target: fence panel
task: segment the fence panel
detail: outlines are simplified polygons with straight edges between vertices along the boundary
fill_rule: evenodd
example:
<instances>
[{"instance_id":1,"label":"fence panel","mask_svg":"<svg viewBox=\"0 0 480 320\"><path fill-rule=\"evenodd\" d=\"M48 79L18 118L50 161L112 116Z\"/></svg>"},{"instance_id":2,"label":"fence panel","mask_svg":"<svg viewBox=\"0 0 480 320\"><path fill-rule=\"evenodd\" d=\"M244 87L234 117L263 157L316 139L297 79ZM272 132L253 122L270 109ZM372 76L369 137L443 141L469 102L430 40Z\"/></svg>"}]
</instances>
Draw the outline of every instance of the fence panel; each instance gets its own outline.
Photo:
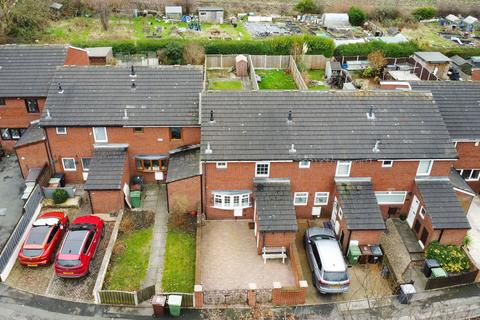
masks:
<instances>
[{"instance_id":1,"label":"fence panel","mask_svg":"<svg viewBox=\"0 0 480 320\"><path fill-rule=\"evenodd\" d=\"M305 55L303 58L305 65L307 69L325 69L326 64L326 60L325 56L321 55Z\"/></svg>"},{"instance_id":2,"label":"fence panel","mask_svg":"<svg viewBox=\"0 0 480 320\"><path fill-rule=\"evenodd\" d=\"M290 72L293 77L298 89L303 90L308 90L308 88L297 66L295 61L292 56L289 57L290 63Z\"/></svg>"},{"instance_id":3,"label":"fence panel","mask_svg":"<svg viewBox=\"0 0 480 320\"><path fill-rule=\"evenodd\" d=\"M135 298L136 292L117 291L107 290L102 290L98 292L99 298L101 304L126 305L136 305L136 300Z\"/></svg>"},{"instance_id":4,"label":"fence panel","mask_svg":"<svg viewBox=\"0 0 480 320\"><path fill-rule=\"evenodd\" d=\"M40 185L37 185L32 192L29 197L24 206L24 213L17 224L15 229L10 236L10 237L5 245L3 250L0 255L0 273L3 273L10 259L14 253L17 247L28 227L31 220L42 200L43 196Z\"/></svg>"},{"instance_id":5,"label":"fence panel","mask_svg":"<svg viewBox=\"0 0 480 320\"><path fill-rule=\"evenodd\" d=\"M137 296L137 302L140 303L141 303L152 298L155 294L155 287L154 285L142 289L136 292Z\"/></svg>"},{"instance_id":6,"label":"fence panel","mask_svg":"<svg viewBox=\"0 0 480 320\"><path fill-rule=\"evenodd\" d=\"M434 289L458 285L467 284L475 282L476 277L478 273L478 270L474 270L476 271L466 272L458 275L454 275L442 278L431 278L427 279L427 284L426 282L425 290Z\"/></svg>"},{"instance_id":7,"label":"fence panel","mask_svg":"<svg viewBox=\"0 0 480 320\"><path fill-rule=\"evenodd\" d=\"M181 305L182 308L193 308L194 306L194 294L192 293L183 293L175 292L171 292L169 293L159 293L162 295L166 295L167 297L171 295L177 295L182 296L182 300Z\"/></svg>"}]
</instances>

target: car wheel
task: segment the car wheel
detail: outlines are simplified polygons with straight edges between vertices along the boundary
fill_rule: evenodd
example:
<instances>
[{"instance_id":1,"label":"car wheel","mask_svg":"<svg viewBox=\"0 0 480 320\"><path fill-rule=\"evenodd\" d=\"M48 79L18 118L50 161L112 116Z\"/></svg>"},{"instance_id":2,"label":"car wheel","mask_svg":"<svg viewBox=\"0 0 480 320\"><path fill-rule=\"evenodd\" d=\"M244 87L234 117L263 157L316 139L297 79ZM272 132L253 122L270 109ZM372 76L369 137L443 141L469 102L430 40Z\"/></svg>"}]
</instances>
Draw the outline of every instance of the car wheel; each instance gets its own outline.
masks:
<instances>
[{"instance_id":1,"label":"car wheel","mask_svg":"<svg viewBox=\"0 0 480 320\"><path fill-rule=\"evenodd\" d=\"M101 238L103 239L105 235L105 227L102 228Z\"/></svg>"},{"instance_id":2,"label":"car wheel","mask_svg":"<svg viewBox=\"0 0 480 320\"><path fill-rule=\"evenodd\" d=\"M88 270L88 274L91 274L93 271L93 262L92 260L89 264Z\"/></svg>"},{"instance_id":3,"label":"car wheel","mask_svg":"<svg viewBox=\"0 0 480 320\"><path fill-rule=\"evenodd\" d=\"M55 254L52 254L50 258L50 264L53 264L55 260Z\"/></svg>"}]
</instances>

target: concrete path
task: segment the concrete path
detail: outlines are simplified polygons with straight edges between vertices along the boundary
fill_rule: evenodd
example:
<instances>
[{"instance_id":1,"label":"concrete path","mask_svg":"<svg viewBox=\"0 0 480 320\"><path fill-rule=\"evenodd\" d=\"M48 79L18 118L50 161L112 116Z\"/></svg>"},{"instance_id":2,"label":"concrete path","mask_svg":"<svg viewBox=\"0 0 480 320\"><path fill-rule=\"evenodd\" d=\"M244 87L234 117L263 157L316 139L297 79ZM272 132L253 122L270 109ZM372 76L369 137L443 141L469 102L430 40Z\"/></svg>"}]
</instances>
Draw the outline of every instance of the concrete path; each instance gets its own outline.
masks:
<instances>
[{"instance_id":1,"label":"concrete path","mask_svg":"<svg viewBox=\"0 0 480 320\"><path fill-rule=\"evenodd\" d=\"M480 268L480 199L477 195L473 200L469 209L467 216L471 226L471 230L468 231L468 235L469 235L472 241L471 245L468 248L471 255L475 261L476 265Z\"/></svg>"},{"instance_id":2,"label":"concrete path","mask_svg":"<svg viewBox=\"0 0 480 320\"><path fill-rule=\"evenodd\" d=\"M152 185L146 187L142 201L141 208L145 210L151 210L155 212L155 220L150 256L149 265L143 284L143 288L154 284L156 287L156 292L160 292L162 280L166 241L168 226L168 214L166 194L166 185Z\"/></svg>"}]
</instances>

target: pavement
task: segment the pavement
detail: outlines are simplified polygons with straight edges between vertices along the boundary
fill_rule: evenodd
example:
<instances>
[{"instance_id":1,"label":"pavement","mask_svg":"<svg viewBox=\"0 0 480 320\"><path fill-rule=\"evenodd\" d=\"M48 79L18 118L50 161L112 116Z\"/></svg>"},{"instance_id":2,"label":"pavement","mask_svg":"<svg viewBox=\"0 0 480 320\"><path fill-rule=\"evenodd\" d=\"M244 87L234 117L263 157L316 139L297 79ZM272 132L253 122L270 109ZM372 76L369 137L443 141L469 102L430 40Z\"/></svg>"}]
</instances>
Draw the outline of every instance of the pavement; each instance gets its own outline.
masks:
<instances>
[{"instance_id":1,"label":"pavement","mask_svg":"<svg viewBox=\"0 0 480 320\"><path fill-rule=\"evenodd\" d=\"M146 187L142 201L141 208L144 210L150 210L155 212L155 219L151 249L150 251L149 266L143 282L143 287L147 287L154 284L156 288L156 292L162 292L162 281L165 253L166 241L168 230L168 212L166 194L166 185L152 185Z\"/></svg>"},{"instance_id":2,"label":"pavement","mask_svg":"<svg viewBox=\"0 0 480 320\"><path fill-rule=\"evenodd\" d=\"M472 241L468 248L470 253L476 264L479 269L480 267L480 199L477 195L473 200L468 211L467 216L471 226L471 229L467 232Z\"/></svg>"},{"instance_id":3,"label":"pavement","mask_svg":"<svg viewBox=\"0 0 480 320\"><path fill-rule=\"evenodd\" d=\"M0 244L0 250L3 248L23 213L23 209L24 201L20 199L24 188L24 184L16 157L13 155L5 156L0 162Z\"/></svg>"}]
</instances>

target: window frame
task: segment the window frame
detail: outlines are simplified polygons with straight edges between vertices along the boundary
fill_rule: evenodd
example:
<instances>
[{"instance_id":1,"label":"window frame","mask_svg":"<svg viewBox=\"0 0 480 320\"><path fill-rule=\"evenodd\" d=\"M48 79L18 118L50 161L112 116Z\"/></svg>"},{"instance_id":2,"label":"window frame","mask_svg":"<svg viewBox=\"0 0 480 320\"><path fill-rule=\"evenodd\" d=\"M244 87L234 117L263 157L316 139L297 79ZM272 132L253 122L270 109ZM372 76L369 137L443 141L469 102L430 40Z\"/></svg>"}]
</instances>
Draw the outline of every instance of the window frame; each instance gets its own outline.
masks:
<instances>
[{"instance_id":1,"label":"window frame","mask_svg":"<svg viewBox=\"0 0 480 320\"><path fill-rule=\"evenodd\" d=\"M270 171L270 162L266 161L260 161L255 163L255 177L269 177ZM258 169L259 165L266 165L267 167L267 173L265 174L260 174L258 173Z\"/></svg>"},{"instance_id":2,"label":"window frame","mask_svg":"<svg viewBox=\"0 0 480 320\"><path fill-rule=\"evenodd\" d=\"M167 170L168 164L167 159L139 159L135 158L135 164L137 171L142 172L164 172ZM158 170L154 170L153 161L158 161ZM145 166L146 161L147 162L151 162L149 166ZM139 161L142 165L141 170L138 165Z\"/></svg>"},{"instance_id":3,"label":"window frame","mask_svg":"<svg viewBox=\"0 0 480 320\"><path fill-rule=\"evenodd\" d=\"M236 193L231 194L224 192L212 192L213 199L213 203L212 207L219 209L230 210L250 208L252 206L251 195L252 192ZM238 199L238 201L235 200ZM237 205L234 204L237 203Z\"/></svg>"},{"instance_id":4,"label":"window frame","mask_svg":"<svg viewBox=\"0 0 480 320\"><path fill-rule=\"evenodd\" d=\"M375 195L378 205L403 205L405 202L407 194L407 191L374 191ZM398 195L403 194L403 201L401 202L391 202L379 201L379 199L378 198L379 194L385 196L391 196L395 194L396 194Z\"/></svg>"},{"instance_id":5,"label":"window frame","mask_svg":"<svg viewBox=\"0 0 480 320\"><path fill-rule=\"evenodd\" d=\"M88 172L90 170L89 168L91 164L92 158L93 157L82 157L81 160L82 169L84 172ZM89 164L87 169L84 164L84 159L89 159Z\"/></svg>"},{"instance_id":6,"label":"window frame","mask_svg":"<svg viewBox=\"0 0 480 320\"><path fill-rule=\"evenodd\" d=\"M307 192L295 192L293 202L294 206L307 206L308 204L309 193ZM297 198L300 198L298 197L305 198L305 203L297 203Z\"/></svg>"},{"instance_id":7,"label":"window frame","mask_svg":"<svg viewBox=\"0 0 480 320\"><path fill-rule=\"evenodd\" d=\"M182 127L170 127L170 140L177 141L183 140L183 131ZM174 138L173 135L174 130L178 130L176 129L180 130L178 132L180 136L178 137L180 138Z\"/></svg>"},{"instance_id":8,"label":"window frame","mask_svg":"<svg viewBox=\"0 0 480 320\"><path fill-rule=\"evenodd\" d=\"M353 161L338 160L337 163L335 175L335 177L349 177L351 172L352 162ZM347 165L348 163L348 173L346 174L339 174L339 169L341 165Z\"/></svg>"},{"instance_id":9,"label":"window frame","mask_svg":"<svg viewBox=\"0 0 480 320\"><path fill-rule=\"evenodd\" d=\"M417 171L416 175L419 176L429 176L432 170L433 166L434 160L430 159L422 159L424 160L419 160L418 167L417 166ZM424 173L421 173L420 171L421 163L426 161L430 161L429 162L428 172Z\"/></svg>"},{"instance_id":10,"label":"window frame","mask_svg":"<svg viewBox=\"0 0 480 320\"><path fill-rule=\"evenodd\" d=\"M419 211L418 212L419 216L423 219L424 219L426 214L426 210L425 210L424 206L421 206ZM422 212L423 210L423 214Z\"/></svg>"},{"instance_id":11,"label":"window frame","mask_svg":"<svg viewBox=\"0 0 480 320\"><path fill-rule=\"evenodd\" d=\"M392 160L382 160L382 167L385 168L389 168L393 167L394 161ZM386 162L388 162L391 164L386 164Z\"/></svg>"},{"instance_id":12,"label":"window frame","mask_svg":"<svg viewBox=\"0 0 480 320\"><path fill-rule=\"evenodd\" d=\"M135 127L132 129L134 134L143 134L144 132L144 127Z\"/></svg>"},{"instance_id":13,"label":"window frame","mask_svg":"<svg viewBox=\"0 0 480 320\"><path fill-rule=\"evenodd\" d=\"M64 171L77 171L77 166L76 161L74 157L62 157L62 164ZM65 160L72 160L73 162L74 167L73 169L69 169L65 167Z\"/></svg>"},{"instance_id":14,"label":"window frame","mask_svg":"<svg viewBox=\"0 0 480 320\"><path fill-rule=\"evenodd\" d=\"M308 160L300 160L299 163L299 168L302 169L306 169L310 168L310 166L311 162Z\"/></svg>"},{"instance_id":15,"label":"window frame","mask_svg":"<svg viewBox=\"0 0 480 320\"><path fill-rule=\"evenodd\" d=\"M108 143L108 140L107 127L92 127L93 134L95 143ZM96 129L103 129L105 134L105 140L99 140L96 133Z\"/></svg>"},{"instance_id":16,"label":"window frame","mask_svg":"<svg viewBox=\"0 0 480 320\"><path fill-rule=\"evenodd\" d=\"M6 106L6 98L0 97L0 106Z\"/></svg>"},{"instance_id":17,"label":"window frame","mask_svg":"<svg viewBox=\"0 0 480 320\"><path fill-rule=\"evenodd\" d=\"M228 167L228 162L224 161L220 161L216 162L216 168L219 169L227 169Z\"/></svg>"},{"instance_id":18,"label":"window frame","mask_svg":"<svg viewBox=\"0 0 480 320\"><path fill-rule=\"evenodd\" d=\"M480 181L480 169L456 169L457 171L460 175L466 181ZM467 178L463 177L463 173L465 170L469 170L471 171L469 177ZM472 176L474 172L478 172L478 174L477 178L472 178Z\"/></svg>"},{"instance_id":19,"label":"window frame","mask_svg":"<svg viewBox=\"0 0 480 320\"><path fill-rule=\"evenodd\" d=\"M25 98L24 101L27 113L40 113L40 109L38 101L38 99L34 98ZM30 106L29 102L33 102L33 103L35 107L35 111L30 111Z\"/></svg>"},{"instance_id":20,"label":"window frame","mask_svg":"<svg viewBox=\"0 0 480 320\"><path fill-rule=\"evenodd\" d=\"M314 199L314 205L316 206L321 205L319 206L323 205L327 205L329 200L329 192L315 192ZM317 202L317 195L320 195L318 194L322 194L326 195L326 201L321 203Z\"/></svg>"},{"instance_id":21,"label":"window frame","mask_svg":"<svg viewBox=\"0 0 480 320\"><path fill-rule=\"evenodd\" d=\"M0 128L0 139L4 141L16 141L20 139L23 135L27 129L25 128ZM9 136L8 138L4 138L3 133L4 131L5 129ZM18 132L18 139L16 136L15 138L13 132Z\"/></svg>"},{"instance_id":22,"label":"window frame","mask_svg":"<svg viewBox=\"0 0 480 320\"><path fill-rule=\"evenodd\" d=\"M66 135L67 133L67 127L56 127L56 134L59 135ZM62 132L58 129L63 128L64 130L64 132Z\"/></svg>"}]
</instances>

